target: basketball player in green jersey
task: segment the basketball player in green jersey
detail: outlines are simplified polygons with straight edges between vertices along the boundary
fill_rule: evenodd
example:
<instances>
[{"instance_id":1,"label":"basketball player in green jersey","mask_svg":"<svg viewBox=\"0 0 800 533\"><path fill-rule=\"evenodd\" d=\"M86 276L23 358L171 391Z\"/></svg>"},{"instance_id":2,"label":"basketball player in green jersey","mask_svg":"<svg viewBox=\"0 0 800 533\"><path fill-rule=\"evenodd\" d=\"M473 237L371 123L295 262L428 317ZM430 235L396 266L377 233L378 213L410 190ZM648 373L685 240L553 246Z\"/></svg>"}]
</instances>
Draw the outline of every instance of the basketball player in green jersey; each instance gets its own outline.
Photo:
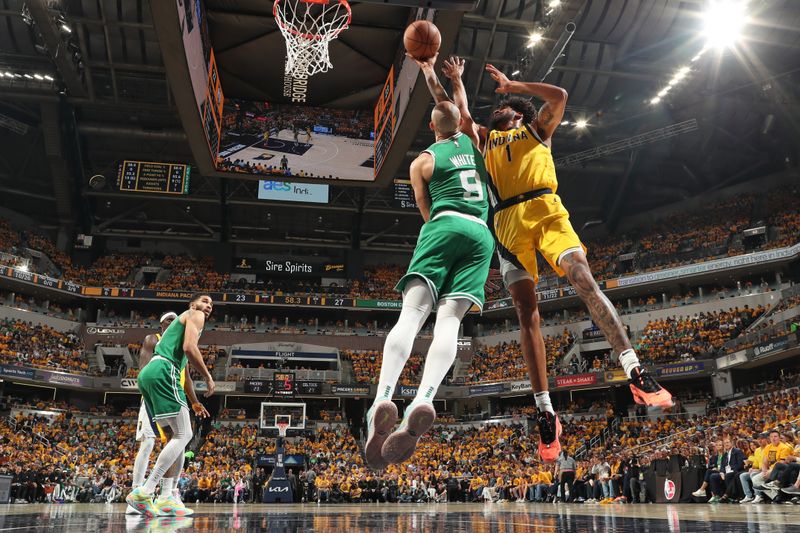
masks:
<instances>
[{"instance_id":1,"label":"basketball player in green jersey","mask_svg":"<svg viewBox=\"0 0 800 533\"><path fill-rule=\"evenodd\" d=\"M403 293L403 303L398 321L386 338L376 400L367 414L368 439L365 448L366 461L372 469L380 469L391 463L401 463L412 456L419 438L432 426L436 415L433 405L435 394L456 356L458 334L461 321L473 304L482 309L484 301L484 288L494 247L494 240L487 226L488 205L483 157L467 136L459 132L460 114L457 107L448 99L433 70L434 58L418 63L437 102L431 114L430 128L434 131L436 142L418 156L410 165L410 177L419 209L425 222L420 232L415 250L406 274L395 287ZM434 308L437 308L433 339L427 354L423 373L416 397L407 408L401 425L389 436L397 418L397 408L391 400L397 381L412 349L414 339Z\"/></svg>"},{"instance_id":2,"label":"basketball player in green jersey","mask_svg":"<svg viewBox=\"0 0 800 533\"><path fill-rule=\"evenodd\" d=\"M214 381L204 362L198 346L198 341L205 322L214 307L209 294L200 293L192 296L189 303L189 308L170 324L155 347L153 356L138 375L138 386L150 415L162 427L168 427L171 437L160 453L149 477L143 486L134 488L126 499L132 508L150 518L158 515L187 516L193 513L179 501L159 502L167 504L156 507L153 501L153 494L167 471L174 467L178 460L182 463L186 446L192 438L191 422L186 395L180 385L180 374L189 361L207 382L206 398L211 396L215 389Z\"/></svg>"}]
</instances>

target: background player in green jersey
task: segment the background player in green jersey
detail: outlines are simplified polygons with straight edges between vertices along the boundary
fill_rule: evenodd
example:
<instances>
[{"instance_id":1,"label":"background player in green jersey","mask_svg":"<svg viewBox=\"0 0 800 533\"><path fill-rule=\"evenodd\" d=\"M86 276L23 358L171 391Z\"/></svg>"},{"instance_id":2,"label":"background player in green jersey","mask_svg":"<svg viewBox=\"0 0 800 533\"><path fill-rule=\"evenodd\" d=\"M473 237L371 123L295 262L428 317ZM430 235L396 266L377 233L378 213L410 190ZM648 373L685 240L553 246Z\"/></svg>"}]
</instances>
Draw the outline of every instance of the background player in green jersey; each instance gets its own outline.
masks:
<instances>
[{"instance_id":1,"label":"background player in green jersey","mask_svg":"<svg viewBox=\"0 0 800 533\"><path fill-rule=\"evenodd\" d=\"M469 138L459 132L460 114L457 107L448 99L433 70L434 58L423 63L418 62L437 103L431 114L430 128L435 132L436 142L418 156L410 166L410 178L424 223L406 275L400 280L396 289L403 292L403 306L398 321L387 337L384 349L377 398L367 414L367 439L365 454L368 464L375 469L383 468L389 463L401 463L413 455L418 440L432 425L436 415L432 399L455 359L460 322L473 304L483 308L484 288L494 247L494 240L487 226L488 204L483 159ZM404 420L396 431L389 435L398 417L397 408L391 400L394 388L413 347L413 340L435 306L437 310L434 334L427 356L417 396L405 411Z\"/></svg>"},{"instance_id":2,"label":"background player in green jersey","mask_svg":"<svg viewBox=\"0 0 800 533\"><path fill-rule=\"evenodd\" d=\"M155 347L153 356L138 375L138 385L149 414L162 428L169 428L171 437L160 453L150 475L144 485L131 491L126 500L132 508L149 517L164 515L185 516L193 513L179 501L172 501L169 496L154 506L153 495L159 483L169 469L178 470L175 466L178 460L182 466L186 446L192 438L191 420L186 395L180 384L180 373L189 361L207 382L206 398L211 396L215 389L214 381L204 362L198 346L198 341L205 322L214 307L209 294L201 293L192 296L189 303L189 308L170 324Z\"/></svg>"}]
</instances>

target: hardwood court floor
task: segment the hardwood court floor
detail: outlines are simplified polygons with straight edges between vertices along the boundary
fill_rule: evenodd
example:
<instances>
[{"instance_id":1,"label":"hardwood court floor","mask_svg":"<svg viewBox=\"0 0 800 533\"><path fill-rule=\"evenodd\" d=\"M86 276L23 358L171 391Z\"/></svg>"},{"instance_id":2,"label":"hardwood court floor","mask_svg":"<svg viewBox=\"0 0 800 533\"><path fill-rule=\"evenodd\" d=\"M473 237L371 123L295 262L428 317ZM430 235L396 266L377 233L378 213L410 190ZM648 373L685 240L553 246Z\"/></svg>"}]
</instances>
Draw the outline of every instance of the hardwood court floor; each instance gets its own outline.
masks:
<instances>
[{"instance_id":1,"label":"hardwood court floor","mask_svg":"<svg viewBox=\"0 0 800 533\"><path fill-rule=\"evenodd\" d=\"M0 505L0 531L107 532L161 532L184 531L223 532L333 532L352 533L393 531L400 532L541 532L610 533L624 532L645 533L655 532L686 533L714 532L781 533L800 532L800 508L789 505L656 505L520 504L383 504L333 505L299 504L252 505L207 504L193 505L196 513L192 518L179 519L166 517L149 520L137 515L126 515L124 504L44 504Z\"/></svg>"}]
</instances>

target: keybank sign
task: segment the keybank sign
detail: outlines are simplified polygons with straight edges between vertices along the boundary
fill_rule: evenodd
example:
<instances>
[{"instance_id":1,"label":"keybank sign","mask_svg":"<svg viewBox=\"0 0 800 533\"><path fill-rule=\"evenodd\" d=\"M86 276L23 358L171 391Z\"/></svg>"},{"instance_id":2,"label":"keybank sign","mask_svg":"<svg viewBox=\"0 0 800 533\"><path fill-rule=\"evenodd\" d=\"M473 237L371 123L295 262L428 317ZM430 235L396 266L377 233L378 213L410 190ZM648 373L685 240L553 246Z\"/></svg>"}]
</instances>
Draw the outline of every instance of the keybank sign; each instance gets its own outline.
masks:
<instances>
[{"instance_id":1,"label":"keybank sign","mask_svg":"<svg viewBox=\"0 0 800 533\"><path fill-rule=\"evenodd\" d=\"M294 183L286 181L259 180L258 199L298 202L328 203L329 187L327 184L318 184Z\"/></svg>"}]
</instances>

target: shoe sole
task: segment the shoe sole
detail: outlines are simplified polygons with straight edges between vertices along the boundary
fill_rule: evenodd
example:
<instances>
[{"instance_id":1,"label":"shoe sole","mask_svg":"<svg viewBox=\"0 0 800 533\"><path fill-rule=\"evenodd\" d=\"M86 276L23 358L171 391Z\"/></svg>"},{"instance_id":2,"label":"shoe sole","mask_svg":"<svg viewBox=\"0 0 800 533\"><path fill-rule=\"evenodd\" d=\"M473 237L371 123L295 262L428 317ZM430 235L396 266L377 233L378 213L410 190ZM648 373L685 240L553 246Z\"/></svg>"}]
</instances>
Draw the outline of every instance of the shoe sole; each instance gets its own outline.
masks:
<instances>
[{"instance_id":1,"label":"shoe sole","mask_svg":"<svg viewBox=\"0 0 800 533\"><path fill-rule=\"evenodd\" d=\"M556 446L549 449L546 451L555 451L555 454L552 458L546 457L542 451L542 444L540 441L539 454L543 462L549 464L555 462L561 452L560 437L562 433L562 427L560 423L560 419L557 418L556 427L556 439L552 442L556 443Z\"/></svg>"},{"instance_id":2,"label":"shoe sole","mask_svg":"<svg viewBox=\"0 0 800 533\"><path fill-rule=\"evenodd\" d=\"M373 423L375 430L371 439L368 439L365 446L365 458L368 466L374 470L381 470L387 467L388 463L384 459L381 452L384 443L397 422L398 416L397 407L392 401L387 402L383 402L376 407L373 417Z\"/></svg>"},{"instance_id":3,"label":"shoe sole","mask_svg":"<svg viewBox=\"0 0 800 533\"><path fill-rule=\"evenodd\" d=\"M138 503L127 498L126 497L126 501L132 510L133 510L137 513L144 516L148 518L155 518L159 514L152 511L148 510L146 505Z\"/></svg>"},{"instance_id":4,"label":"shoe sole","mask_svg":"<svg viewBox=\"0 0 800 533\"><path fill-rule=\"evenodd\" d=\"M396 464L402 463L413 456L419 438L432 427L436 414L432 405L426 404L422 404L417 407L409 414L407 424L402 430L396 431L387 438L382 447L382 457L387 463Z\"/></svg>"},{"instance_id":5,"label":"shoe sole","mask_svg":"<svg viewBox=\"0 0 800 533\"><path fill-rule=\"evenodd\" d=\"M652 403L648 402L646 398L640 390L631 384L630 387L635 403L652 407L669 408L674 406L674 401L671 396L668 402Z\"/></svg>"}]
</instances>

